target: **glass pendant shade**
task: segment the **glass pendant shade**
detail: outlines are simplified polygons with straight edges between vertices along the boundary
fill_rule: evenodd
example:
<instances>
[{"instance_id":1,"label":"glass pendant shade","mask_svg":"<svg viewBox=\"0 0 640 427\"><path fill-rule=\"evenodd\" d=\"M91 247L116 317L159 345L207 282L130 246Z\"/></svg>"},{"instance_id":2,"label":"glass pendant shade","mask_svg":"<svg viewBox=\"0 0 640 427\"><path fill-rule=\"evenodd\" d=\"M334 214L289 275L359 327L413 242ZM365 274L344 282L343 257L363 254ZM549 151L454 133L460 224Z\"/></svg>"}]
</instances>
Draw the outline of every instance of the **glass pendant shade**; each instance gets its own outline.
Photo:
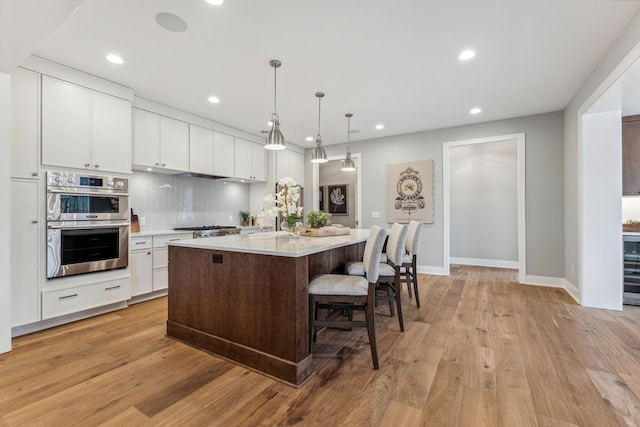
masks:
<instances>
[{"instance_id":1,"label":"glass pendant shade","mask_svg":"<svg viewBox=\"0 0 640 427\"><path fill-rule=\"evenodd\" d=\"M281 65L281 61L273 59L269 63L269 65L274 68L274 112L272 115L272 121L273 125L267 135L265 148L272 150L280 150L285 149L285 139L279 127L279 118L277 114L277 105L276 101L277 89L277 85L276 74L277 70Z\"/></svg>"}]
</instances>

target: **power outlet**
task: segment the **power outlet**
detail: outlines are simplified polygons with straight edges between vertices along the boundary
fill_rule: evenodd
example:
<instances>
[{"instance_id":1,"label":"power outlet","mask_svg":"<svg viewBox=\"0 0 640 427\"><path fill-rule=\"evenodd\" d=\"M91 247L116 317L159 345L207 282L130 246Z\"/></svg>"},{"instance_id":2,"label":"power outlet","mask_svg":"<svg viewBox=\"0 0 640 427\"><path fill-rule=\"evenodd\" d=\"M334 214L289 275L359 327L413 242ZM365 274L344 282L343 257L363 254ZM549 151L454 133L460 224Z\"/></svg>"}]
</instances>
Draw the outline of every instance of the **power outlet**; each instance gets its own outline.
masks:
<instances>
[{"instance_id":1,"label":"power outlet","mask_svg":"<svg viewBox=\"0 0 640 427\"><path fill-rule=\"evenodd\" d=\"M380 218L380 212L376 211L372 211L374 212L371 212L371 217L374 218Z\"/></svg>"},{"instance_id":2,"label":"power outlet","mask_svg":"<svg viewBox=\"0 0 640 427\"><path fill-rule=\"evenodd\" d=\"M229 222L232 223L233 221L233 217L231 214L229 217Z\"/></svg>"},{"instance_id":3,"label":"power outlet","mask_svg":"<svg viewBox=\"0 0 640 427\"><path fill-rule=\"evenodd\" d=\"M141 226L145 226L146 224L146 218L144 217L140 217L139 220L139 225Z\"/></svg>"}]
</instances>

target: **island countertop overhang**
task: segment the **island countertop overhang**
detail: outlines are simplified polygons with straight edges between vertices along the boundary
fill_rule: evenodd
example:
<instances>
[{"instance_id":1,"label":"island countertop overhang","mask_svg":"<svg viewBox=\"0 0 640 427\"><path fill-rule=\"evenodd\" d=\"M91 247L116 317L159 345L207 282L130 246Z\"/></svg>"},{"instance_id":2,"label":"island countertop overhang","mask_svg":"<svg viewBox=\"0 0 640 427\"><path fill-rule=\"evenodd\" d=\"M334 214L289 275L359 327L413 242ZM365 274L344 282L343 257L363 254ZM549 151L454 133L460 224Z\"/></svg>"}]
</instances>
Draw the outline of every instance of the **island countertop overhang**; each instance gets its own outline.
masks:
<instances>
[{"instance_id":1,"label":"island countertop overhang","mask_svg":"<svg viewBox=\"0 0 640 427\"><path fill-rule=\"evenodd\" d=\"M221 236L204 239L184 240L167 243L173 246L256 254L289 257L301 257L352 244L367 241L370 229L351 229L350 235L317 237L301 236L293 239L285 232L270 232Z\"/></svg>"}]
</instances>

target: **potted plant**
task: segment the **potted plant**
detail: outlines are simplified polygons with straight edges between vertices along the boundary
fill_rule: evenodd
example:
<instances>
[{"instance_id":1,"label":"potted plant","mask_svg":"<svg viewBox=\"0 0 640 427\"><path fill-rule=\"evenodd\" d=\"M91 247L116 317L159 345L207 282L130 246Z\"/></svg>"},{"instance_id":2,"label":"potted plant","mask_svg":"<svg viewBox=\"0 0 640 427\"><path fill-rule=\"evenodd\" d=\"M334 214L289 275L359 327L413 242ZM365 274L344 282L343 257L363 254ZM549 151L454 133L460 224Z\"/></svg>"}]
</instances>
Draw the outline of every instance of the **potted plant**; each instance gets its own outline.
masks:
<instances>
[{"instance_id":1,"label":"potted plant","mask_svg":"<svg viewBox=\"0 0 640 427\"><path fill-rule=\"evenodd\" d=\"M307 219L312 228L319 228L323 226L327 226L330 225L330 219L332 215L327 212L312 210L306 214Z\"/></svg>"},{"instance_id":2,"label":"potted plant","mask_svg":"<svg viewBox=\"0 0 640 427\"><path fill-rule=\"evenodd\" d=\"M250 212L246 211L240 211L240 215L242 219L242 224L243 226L247 226L251 224L249 224L250 216Z\"/></svg>"}]
</instances>

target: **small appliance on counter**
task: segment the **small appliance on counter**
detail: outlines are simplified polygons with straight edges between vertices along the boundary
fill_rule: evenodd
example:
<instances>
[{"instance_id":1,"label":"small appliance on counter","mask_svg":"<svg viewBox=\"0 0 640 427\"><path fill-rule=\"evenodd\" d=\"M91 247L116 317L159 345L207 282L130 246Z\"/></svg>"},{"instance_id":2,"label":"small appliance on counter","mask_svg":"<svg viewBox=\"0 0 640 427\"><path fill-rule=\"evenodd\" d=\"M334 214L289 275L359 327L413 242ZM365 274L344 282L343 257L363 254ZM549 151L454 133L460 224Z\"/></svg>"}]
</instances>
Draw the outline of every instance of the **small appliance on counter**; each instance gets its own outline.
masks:
<instances>
[{"instance_id":1,"label":"small appliance on counter","mask_svg":"<svg viewBox=\"0 0 640 427\"><path fill-rule=\"evenodd\" d=\"M227 235L232 234L240 234L240 228L233 226L221 226L216 225L212 226L206 226L184 227L178 227L173 230L180 231L193 231L193 238L207 238L211 237Z\"/></svg>"}]
</instances>

